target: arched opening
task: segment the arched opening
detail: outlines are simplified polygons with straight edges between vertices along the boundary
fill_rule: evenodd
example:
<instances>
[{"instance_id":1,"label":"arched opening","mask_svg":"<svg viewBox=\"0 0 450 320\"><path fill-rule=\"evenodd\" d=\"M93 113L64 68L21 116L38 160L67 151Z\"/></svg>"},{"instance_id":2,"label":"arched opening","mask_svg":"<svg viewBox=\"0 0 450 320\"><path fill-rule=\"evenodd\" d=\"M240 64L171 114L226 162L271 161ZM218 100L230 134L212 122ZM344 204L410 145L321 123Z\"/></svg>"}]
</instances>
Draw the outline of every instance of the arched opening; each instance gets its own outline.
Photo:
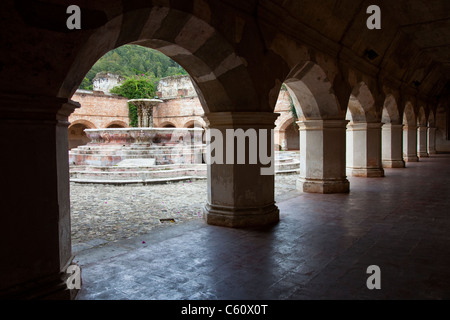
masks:
<instances>
[{"instance_id":1,"label":"arched opening","mask_svg":"<svg viewBox=\"0 0 450 320\"><path fill-rule=\"evenodd\" d=\"M420 107L417 119L417 126L427 126L427 119L424 107L422 107L424 106Z\"/></svg>"},{"instance_id":2,"label":"arched opening","mask_svg":"<svg viewBox=\"0 0 450 320\"><path fill-rule=\"evenodd\" d=\"M294 67L284 82L292 100L298 120L300 136L299 142L300 154L300 176L297 182L298 187L302 192L323 193L345 193L349 191L349 184L345 172L345 128L344 113L339 104L339 100L334 93L333 85L324 70L317 64L311 61L306 61Z\"/></svg>"},{"instance_id":3,"label":"arched opening","mask_svg":"<svg viewBox=\"0 0 450 320\"><path fill-rule=\"evenodd\" d=\"M283 133L283 140L282 144L283 146L283 150L288 151L299 151L300 149L300 135L298 126L295 121L294 118L291 118L287 120L280 126L280 129Z\"/></svg>"},{"instance_id":4,"label":"arched opening","mask_svg":"<svg viewBox=\"0 0 450 320\"><path fill-rule=\"evenodd\" d=\"M360 81L353 89L349 99L347 112L346 119L354 123L366 123L379 122L380 118L377 113L375 105L375 99L366 83Z\"/></svg>"},{"instance_id":5,"label":"arched opening","mask_svg":"<svg viewBox=\"0 0 450 320\"><path fill-rule=\"evenodd\" d=\"M400 119L400 115L398 107L395 96L391 94L390 94L386 96L382 111L382 117L381 119L382 123L386 124L390 123L395 124L399 124L401 123Z\"/></svg>"},{"instance_id":6,"label":"arched opening","mask_svg":"<svg viewBox=\"0 0 450 320\"><path fill-rule=\"evenodd\" d=\"M382 124L375 106L375 99L366 83L360 81L353 89L349 99L346 117L350 122L347 127L347 149L346 154L347 170L349 175L360 177L384 177L384 172L382 162L381 131Z\"/></svg>"},{"instance_id":7,"label":"arched opening","mask_svg":"<svg viewBox=\"0 0 450 320\"><path fill-rule=\"evenodd\" d=\"M436 125L435 120L435 116L433 110L430 110L430 112L428 118L428 127L435 127Z\"/></svg>"},{"instance_id":8,"label":"arched opening","mask_svg":"<svg viewBox=\"0 0 450 320\"><path fill-rule=\"evenodd\" d=\"M163 126L161 127L166 128L176 128L176 126L172 123L165 123L161 125Z\"/></svg>"},{"instance_id":9,"label":"arched opening","mask_svg":"<svg viewBox=\"0 0 450 320\"><path fill-rule=\"evenodd\" d=\"M435 113L430 108L430 112L428 118L428 155L432 155L437 153L436 146L436 133L437 127L436 129Z\"/></svg>"},{"instance_id":10,"label":"arched opening","mask_svg":"<svg viewBox=\"0 0 450 320\"><path fill-rule=\"evenodd\" d=\"M125 128L129 126L124 122L120 121L115 121L111 122L111 123L107 125L107 128Z\"/></svg>"},{"instance_id":11,"label":"arched opening","mask_svg":"<svg viewBox=\"0 0 450 320\"><path fill-rule=\"evenodd\" d=\"M69 96L74 90L74 85L80 82L90 66L104 53L120 44L128 43L140 45L155 49L174 59L178 63L185 68L192 78L204 111L211 123L215 113L224 112L234 112L233 116L239 115L242 106L257 106L258 97L246 72L243 61L234 53L232 47L210 26L198 18L165 8L154 8L147 17L149 23L142 23L143 29L121 33L122 23L121 18L111 20L105 28L109 29L106 38L104 30L92 36L75 62L59 93L63 96ZM245 195L246 203L236 203L235 198L243 199L234 189L226 185L222 192L217 192L223 183L227 183L229 176L233 176L232 183L259 190L262 184L269 185L274 176L262 176L259 172L251 173L255 179L248 179L248 169L242 175L231 167L226 167L226 171L212 167L208 173L208 192L196 192L191 198L187 197L188 193L181 191L176 195L171 195L170 198L177 197L183 198L183 205L178 212L171 212L178 215L188 207L195 205L194 197L202 197L202 208L207 202L205 217L212 216L219 207L233 208L228 219L224 220L222 213L218 223L209 218L208 223L227 226L264 225L278 220L278 210L270 196L270 187L265 188L266 195L261 199ZM168 193L158 198L158 191L166 188L156 186L153 194L148 186L141 192L131 195L130 200L144 195L148 203L144 207L167 212L166 199L170 197ZM97 193L94 188L89 194L98 196L99 203L106 208L110 205L116 207L124 193L123 190L117 197L107 189ZM179 36L175 39L171 25L155 23L168 16L186 24ZM125 226L131 230L146 223L137 220ZM99 208L95 218L101 221L103 208ZM175 124L167 123L163 127L175 128ZM199 210L194 216L203 216L203 210ZM252 210L251 215L241 214L247 210ZM264 214L263 219L258 219L258 214ZM254 186L247 185L250 180ZM174 186L166 185L169 190ZM236 218L234 212L240 213ZM236 77L240 82L236 85ZM226 182L223 176L227 177Z\"/></svg>"},{"instance_id":12,"label":"arched opening","mask_svg":"<svg viewBox=\"0 0 450 320\"><path fill-rule=\"evenodd\" d=\"M148 149L159 148L154 155L154 167L150 164L152 159L143 158L146 151L140 151L147 146L139 140L134 144L128 140L133 137L133 132L124 139L122 131L105 131L98 134L91 134L93 138L99 140L88 150L80 150L79 154L72 156L76 158L82 152L86 153L86 158L90 165L72 165L71 171L72 183L71 187L72 217L72 243L76 253L86 242L95 241L94 237L101 239L102 244L142 235L160 226L164 226L189 220L202 218L202 208L206 199L206 184L202 174L206 169L197 167L193 169L183 166L178 167L171 159L189 153L187 146L186 135L180 134L176 141L165 137L170 131L154 137L149 143ZM129 128L125 121L115 120L108 123L105 129ZM136 175L141 180L146 179L147 183L140 186L128 185L127 181L134 181ZM167 121L162 124L161 128L177 128L174 122ZM153 181L166 179L174 183L160 186ZM100 182L115 178L115 183L110 185ZM90 194L89 202L83 195ZM201 124L198 122L193 122L192 127ZM165 144L160 139L169 139ZM122 157L120 163L114 159ZM190 195L189 201L186 201L186 195ZM98 113L101 113L101 108L97 107ZM103 143L107 146L100 150ZM91 181L92 185L84 184L82 184ZM104 158L109 164L103 164ZM107 209L112 204L114 208ZM77 181L84 182L77 185ZM170 201L163 200L170 197ZM88 170L82 167L89 166ZM139 197L140 201L134 201ZM194 177L198 179L184 177Z\"/></svg>"},{"instance_id":13,"label":"arched opening","mask_svg":"<svg viewBox=\"0 0 450 320\"><path fill-rule=\"evenodd\" d=\"M68 129L69 150L76 148L79 146L85 145L90 142L90 140L87 136L85 132L85 129L90 129L95 127L93 124L86 121L77 121L70 125Z\"/></svg>"},{"instance_id":14,"label":"arched opening","mask_svg":"<svg viewBox=\"0 0 450 320\"><path fill-rule=\"evenodd\" d=\"M417 124L416 119L416 117L413 105L411 102L407 102L405 106L405 108L403 112L403 125L408 126L414 126Z\"/></svg>"},{"instance_id":15,"label":"arched opening","mask_svg":"<svg viewBox=\"0 0 450 320\"><path fill-rule=\"evenodd\" d=\"M190 120L186 122L183 126L185 128L204 128L204 124L203 124L200 122L196 120Z\"/></svg>"}]
</instances>

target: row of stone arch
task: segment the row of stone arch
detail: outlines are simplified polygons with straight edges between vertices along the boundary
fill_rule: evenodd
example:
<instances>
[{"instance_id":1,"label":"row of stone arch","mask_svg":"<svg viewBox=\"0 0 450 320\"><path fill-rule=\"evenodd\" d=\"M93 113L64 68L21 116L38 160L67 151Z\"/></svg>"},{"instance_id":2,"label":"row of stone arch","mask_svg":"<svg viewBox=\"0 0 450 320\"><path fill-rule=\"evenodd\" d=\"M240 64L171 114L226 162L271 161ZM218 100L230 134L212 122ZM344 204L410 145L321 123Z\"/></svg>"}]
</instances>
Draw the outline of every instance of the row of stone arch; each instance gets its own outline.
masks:
<instances>
[{"instance_id":1,"label":"row of stone arch","mask_svg":"<svg viewBox=\"0 0 450 320\"><path fill-rule=\"evenodd\" d=\"M54 95L68 99L94 63L107 52L124 44L136 44L158 50L179 63L190 75L205 113L206 127L224 129L248 128L261 129L273 128L277 115L273 112L281 86L284 82L293 97L299 118L301 158L300 189L309 192L348 192L349 188L346 178L346 151L347 108L351 113L352 131L357 140L365 135L364 151L367 155L365 171L369 177L373 159L381 160L381 126L385 101L395 101L396 108L386 103L387 114L392 124L401 118L405 113L408 121L418 118L421 106L427 119L434 107L431 97L417 96L419 91L414 89L411 84L416 76L423 80L425 69L408 74L409 62L394 63L392 59L381 59L378 65L374 65L338 44L332 43L320 47L308 45L292 35L281 32L259 32L266 27L257 24L252 18L243 16L231 24L242 28L231 28L219 20L211 19L210 10L197 10L193 7L172 7L172 3L166 6L147 5L126 7L124 12L117 12L100 27L77 39L78 47L70 49L73 59L64 77L54 81L60 86ZM260 175L261 164L249 167L224 166L216 165L208 167L208 202L204 209L207 223L230 226L259 225L279 220L278 209L274 201L274 177ZM353 163L354 169L359 171L358 164ZM386 50L386 56L393 52Z\"/></svg>"},{"instance_id":2,"label":"row of stone arch","mask_svg":"<svg viewBox=\"0 0 450 320\"><path fill-rule=\"evenodd\" d=\"M346 34L347 27L333 35L333 26L323 29L324 35L287 15L284 22L275 18L284 14L284 10L272 16L269 7L278 12L276 3L261 1L265 6L255 11L249 1L248 11L235 9L230 1L112 1L99 12L97 3L86 1L87 27L68 33L63 22L60 28L51 23L44 23L46 10L18 11L16 2L6 1L5 8L10 11L11 26L16 32L4 32L5 42L10 48L2 65L2 101L7 121L2 124L3 133L19 132L32 133L32 144L28 133L16 135L13 143L6 142L4 151L17 156L3 158L11 174L5 177L11 181L9 196L5 197L6 209L13 209L4 226L21 226L21 233L4 232L4 243L19 244L11 248L17 251L4 267L2 289L24 288L18 296L45 297L52 291L65 296L70 295L62 275L73 258L70 248L70 208L67 148L68 116L80 105L69 100L96 61L109 51L125 44L137 44L159 50L180 64L191 76L203 107L208 126L222 130L240 128L273 129L276 116L273 111L283 81L293 91L297 105L302 111L300 122L301 147L309 157L302 160L300 184L305 191L347 192L345 153L347 119L345 114L352 94L361 106L355 103L353 121L364 120L357 133L379 140L384 105L389 93L394 96L400 121L405 115L417 125L417 118L436 116L434 95L445 85L428 59L416 50L410 55L398 32L389 37L363 28L356 33ZM271 224L279 220L279 211L274 199L274 176L261 174L262 163L254 165L211 165L208 169L208 199L203 211L207 223L224 226L239 227ZM371 62L363 57L366 43L365 38L381 44L378 59ZM364 5L355 13L353 21L367 21ZM28 159L30 154L39 154L39 161L25 163L16 159ZM36 240L23 244L23 233ZM413 86L417 79L422 82L418 89ZM42 214L29 216L35 208ZM36 18L24 19L22 13ZM338 40L346 38L350 46ZM21 201L25 193L29 201ZM30 51L36 56L30 60ZM28 148L16 148L21 144Z\"/></svg>"},{"instance_id":3,"label":"row of stone arch","mask_svg":"<svg viewBox=\"0 0 450 320\"><path fill-rule=\"evenodd\" d=\"M330 72L333 68L324 69L317 63L308 61L294 67L285 83L294 103L299 120L301 147L301 172L298 187L305 192L333 193L349 192L349 184L345 176L346 172L354 176L375 177L385 176L383 167L404 167L404 161L417 161L417 140L419 136L419 155L427 155L428 128L435 128L435 108L409 95L381 86L379 82L366 75L350 69L340 74ZM347 76L345 81L342 74Z\"/></svg>"}]
</instances>

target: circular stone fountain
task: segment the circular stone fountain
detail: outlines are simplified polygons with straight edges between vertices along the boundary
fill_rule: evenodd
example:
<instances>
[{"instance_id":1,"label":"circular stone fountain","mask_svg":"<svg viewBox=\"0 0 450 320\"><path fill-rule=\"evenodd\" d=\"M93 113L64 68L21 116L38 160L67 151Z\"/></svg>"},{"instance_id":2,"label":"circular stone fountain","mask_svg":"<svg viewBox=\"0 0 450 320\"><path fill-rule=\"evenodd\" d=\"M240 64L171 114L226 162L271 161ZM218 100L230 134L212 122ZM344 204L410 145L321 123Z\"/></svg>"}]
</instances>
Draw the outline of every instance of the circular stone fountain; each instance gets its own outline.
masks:
<instances>
[{"instance_id":1,"label":"circular stone fountain","mask_svg":"<svg viewBox=\"0 0 450 320\"><path fill-rule=\"evenodd\" d=\"M114 184L133 183L149 183L163 181L202 178L206 178L206 167L203 163L203 155L205 148L202 142L203 128L153 128L153 107L163 101L156 99L136 99L127 101L136 106L138 111L138 121L140 128L86 129L86 136L92 140L88 144L69 151L69 160L71 167L70 173L71 181L89 183L110 183Z\"/></svg>"}]
</instances>

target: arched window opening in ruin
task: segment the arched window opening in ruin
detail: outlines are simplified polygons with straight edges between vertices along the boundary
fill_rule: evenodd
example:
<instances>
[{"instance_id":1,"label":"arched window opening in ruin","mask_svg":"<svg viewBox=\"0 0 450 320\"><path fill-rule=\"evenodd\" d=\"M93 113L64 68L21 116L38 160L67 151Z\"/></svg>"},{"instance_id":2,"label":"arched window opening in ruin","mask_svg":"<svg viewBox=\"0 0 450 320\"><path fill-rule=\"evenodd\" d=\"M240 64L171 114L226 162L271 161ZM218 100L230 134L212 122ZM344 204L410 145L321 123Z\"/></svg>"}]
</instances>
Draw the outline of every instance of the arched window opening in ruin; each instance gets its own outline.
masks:
<instances>
[{"instance_id":1,"label":"arched window opening in ruin","mask_svg":"<svg viewBox=\"0 0 450 320\"><path fill-rule=\"evenodd\" d=\"M86 135L85 131L83 130L88 129L93 127L91 125L91 127L86 124L82 123L78 123L70 125L68 130L69 132L68 136L69 142L69 150L76 148L82 145L85 145L90 142L90 140Z\"/></svg>"}]
</instances>

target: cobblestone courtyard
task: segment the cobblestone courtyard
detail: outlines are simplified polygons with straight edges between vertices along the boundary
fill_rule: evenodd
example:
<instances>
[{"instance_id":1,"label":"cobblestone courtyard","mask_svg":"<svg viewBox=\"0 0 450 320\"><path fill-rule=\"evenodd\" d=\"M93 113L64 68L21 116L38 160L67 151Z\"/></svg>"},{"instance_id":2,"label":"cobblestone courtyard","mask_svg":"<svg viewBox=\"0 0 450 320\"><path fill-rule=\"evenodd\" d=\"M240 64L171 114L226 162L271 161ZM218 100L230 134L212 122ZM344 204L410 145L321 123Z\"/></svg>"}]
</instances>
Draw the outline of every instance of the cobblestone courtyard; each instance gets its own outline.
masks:
<instances>
[{"instance_id":1,"label":"cobblestone courtyard","mask_svg":"<svg viewBox=\"0 0 450 320\"><path fill-rule=\"evenodd\" d=\"M135 237L149 232L154 228L162 228L193 219L201 219L202 210L207 198L207 180L198 180L154 185L128 185L120 186L71 183L71 208L72 244L77 248L82 249L83 244L97 245L109 242ZM287 199L295 195L295 183L297 175L277 175L275 179L276 186L275 191L276 202ZM160 221L165 218L169 221Z\"/></svg>"}]
</instances>

